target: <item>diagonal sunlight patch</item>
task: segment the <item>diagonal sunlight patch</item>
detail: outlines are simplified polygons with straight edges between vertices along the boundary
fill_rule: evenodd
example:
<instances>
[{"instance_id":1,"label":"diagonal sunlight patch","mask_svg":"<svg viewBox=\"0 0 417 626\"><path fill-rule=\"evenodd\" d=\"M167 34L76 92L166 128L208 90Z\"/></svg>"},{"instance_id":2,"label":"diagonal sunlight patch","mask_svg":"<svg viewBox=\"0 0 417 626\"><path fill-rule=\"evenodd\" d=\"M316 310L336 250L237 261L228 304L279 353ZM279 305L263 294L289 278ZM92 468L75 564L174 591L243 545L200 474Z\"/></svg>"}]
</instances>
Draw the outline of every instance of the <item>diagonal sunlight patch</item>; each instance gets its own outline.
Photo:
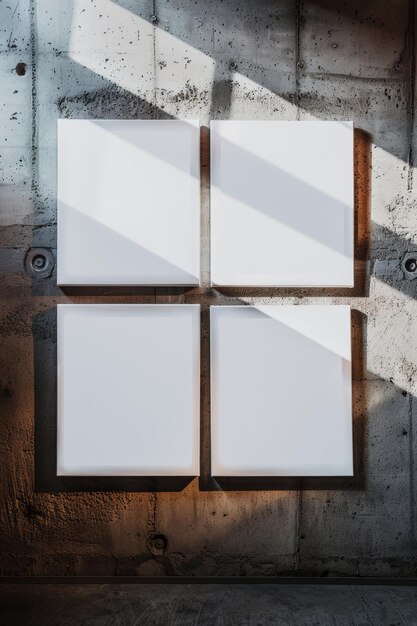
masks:
<instances>
[{"instance_id":1,"label":"diagonal sunlight patch","mask_svg":"<svg viewBox=\"0 0 417 626\"><path fill-rule=\"evenodd\" d=\"M328 305L321 305L317 304L310 307L308 316L301 314L304 312L298 306L290 307L283 306L275 307L259 305L251 305L259 312L294 331L323 348L339 356L349 362L351 361L351 345L350 338L340 330L344 328L342 323L346 314L347 307L340 306L333 311L335 315L340 313L340 318L332 324L327 323L323 324L321 320L323 313L328 310Z\"/></svg>"},{"instance_id":2,"label":"diagonal sunlight patch","mask_svg":"<svg viewBox=\"0 0 417 626\"><path fill-rule=\"evenodd\" d=\"M211 92L214 75L215 61L209 56L190 45L183 42L166 31L156 27L147 20L109 0L102 0L98 3L86 3L82 0L75 0L74 4L69 41L69 58L111 82L157 106L160 99L164 99L163 89L170 85L177 91L179 76L182 84L186 81L187 66L198 67L197 75L204 81L205 89ZM170 115L170 107L176 115L179 109L174 100L171 107L165 102L162 107ZM158 75L169 77L159 86ZM104 55L103 50L112 50Z\"/></svg>"},{"instance_id":3,"label":"diagonal sunlight patch","mask_svg":"<svg viewBox=\"0 0 417 626\"><path fill-rule=\"evenodd\" d=\"M290 175L317 192L322 193L338 202L346 202L346 197L353 199L353 127L351 121L324 121L320 120L290 123L282 120L274 120L266 127L263 120L250 120L243 122L230 120L224 123L219 122L219 139L221 143L218 158L222 158L223 153L239 155L244 165L248 167L252 164L263 163L268 167ZM324 175L326 170L334 165L336 160L339 170L346 172L347 176ZM316 175L319 167L320 175Z\"/></svg>"},{"instance_id":4,"label":"diagonal sunlight patch","mask_svg":"<svg viewBox=\"0 0 417 626\"><path fill-rule=\"evenodd\" d=\"M82 0L74 0L68 47L70 58L76 62L122 88L150 102L154 100L154 67L153 28L150 23L108 0L102 0L98 3L87 3Z\"/></svg>"}]
</instances>

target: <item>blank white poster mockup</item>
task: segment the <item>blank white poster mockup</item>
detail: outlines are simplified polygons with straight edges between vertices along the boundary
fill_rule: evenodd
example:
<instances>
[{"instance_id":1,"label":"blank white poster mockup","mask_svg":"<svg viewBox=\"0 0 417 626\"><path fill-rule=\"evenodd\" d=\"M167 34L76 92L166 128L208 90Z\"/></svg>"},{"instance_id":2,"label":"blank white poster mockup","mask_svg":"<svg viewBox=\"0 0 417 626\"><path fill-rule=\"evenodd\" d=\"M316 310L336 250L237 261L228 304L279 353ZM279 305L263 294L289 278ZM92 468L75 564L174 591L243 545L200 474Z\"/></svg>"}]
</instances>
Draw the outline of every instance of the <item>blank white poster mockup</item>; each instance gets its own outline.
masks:
<instances>
[{"instance_id":1,"label":"blank white poster mockup","mask_svg":"<svg viewBox=\"0 0 417 626\"><path fill-rule=\"evenodd\" d=\"M352 439L351 367L350 313L349 306L283 306L216 306L210 308L211 330L211 470L213 476L349 476L353 475Z\"/></svg>"},{"instance_id":2,"label":"blank white poster mockup","mask_svg":"<svg viewBox=\"0 0 417 626\"><path fill-rule=\"evenodd\" d=\"M315 121L211 121L211 280L213 285L234 286L309 286L314 287L353 286L354 236L353 147L353 126L351 122Z\"/></svg>"},{"instance_id":3,"label":"blank white poster mockup","mask_svg":"<svg viewBox=\"0 0 417 626\"><path fill-rule=\"evenodd\" d=\"M59 285L192 285L199 284L200 185L199 180L199 125L197 121L161 120L91 120L63 119L58 121L58 274L57 281Z\"/></svg>"},{"instance_id":4,"label":"blank white poster mockup","mask_svg":"<svg viewBox=\"0 0 417 626\"><path fill-rule=\"evenodd\" d=\"M199 343L200 305L58 305L58 414L57 475L80 476L195 476L199 474Z\"/></svg>"}]
</instances>

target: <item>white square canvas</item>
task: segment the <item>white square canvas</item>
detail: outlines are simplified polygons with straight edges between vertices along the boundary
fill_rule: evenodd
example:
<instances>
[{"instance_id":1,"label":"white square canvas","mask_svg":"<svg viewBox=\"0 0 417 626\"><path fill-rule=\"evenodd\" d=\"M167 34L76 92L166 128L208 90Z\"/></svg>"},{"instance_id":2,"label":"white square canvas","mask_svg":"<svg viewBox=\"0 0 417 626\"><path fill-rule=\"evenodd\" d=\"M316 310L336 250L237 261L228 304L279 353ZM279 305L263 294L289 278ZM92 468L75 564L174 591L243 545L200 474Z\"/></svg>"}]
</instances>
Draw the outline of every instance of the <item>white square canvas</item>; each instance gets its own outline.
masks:
<instances>
[{"instance_id":1,"label":"white square canvas","mask_svg":"<svg viewBox=\"0 0 417 626\"><path fill-rule=\"evenodd\" d=\"M77 305L58 305L58 407L57 474L71 476L195 476L199 474L199 338L200 305L119 305L115 304Z\"/></svg>"},{"instance_id":2,"label":"white square canvas","mask_svg":"<svg viewBox=\"0 0 417 626\"><path fill-rule=\"evenodd\" d=\"M353 286L354 270L353 129L352 122L302 121L212 121L211 126L211 281L214 286L267 286L322 287Z\"/></svg>"},{"instance_id":3,"label":"white square canvas","mask_svg":"<svg viewBox=\"0 0 417 626\"><path fill-rule=\"evenodd\" d=\"M216 306L211 308L211 468L212 476L351 476L353 472L352 433L350 310L348 306Z\"/></svg>"},{"instance_id":4,"label":"white square canvas","mask_svg":"<svg viewBox=\"0 0 417 626\"><path fill-rule=\"evenodd\" d=\"M95 120L61 119L58 124L58 285L199 285L200 245L199 123L195 121L162 120Z\"/></svg>"}]
</instances>

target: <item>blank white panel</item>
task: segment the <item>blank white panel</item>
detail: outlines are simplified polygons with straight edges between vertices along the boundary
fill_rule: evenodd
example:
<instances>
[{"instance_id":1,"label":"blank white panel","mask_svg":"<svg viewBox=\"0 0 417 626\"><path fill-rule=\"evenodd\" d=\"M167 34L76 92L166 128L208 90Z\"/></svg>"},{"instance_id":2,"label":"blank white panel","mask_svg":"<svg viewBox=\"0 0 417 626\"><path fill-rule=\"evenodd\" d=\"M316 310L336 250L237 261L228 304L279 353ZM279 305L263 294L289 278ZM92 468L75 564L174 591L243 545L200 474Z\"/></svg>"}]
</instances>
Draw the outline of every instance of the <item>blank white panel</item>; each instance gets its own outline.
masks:
<instances>
[{"instance_id":1,"label":"blank white panel","mask_svg":"<svg viewBox=\"0 0 417 626\"><path fill-rule=\"evenodd\" d=\"M199 285L200 188L199 183L199 125L197 121L103 120L84 120L67 119L58 121L58 285Z\"/></svg>"},{"instance_id":2,"label":"blank white panel","mask_svg":"<svg viewBox=\"0 0 417 626\"><path fill-rule=\"evenodd\" d=\"M291 286L353 286L353 245L354 221L353 198L353 126L351 122L212 121L211 126L211 280L213 285Z\"/></svg>"},{"instance_id":3,"label":"blank white panel","mask_svg":"<svg viewBox=\"0 0 417 626\"><path fill-rule=\"evenodd\" d=\"M57 475L131 476L194 476L199 474L199 305L58 305L58 428Z\"/></svg>"},{"instance_id":4,"label":"blank white panel","mask_svg":"<svg viewBox=\"0 0 417 626\"><path fill-rule=\"evenodd\" d=\"M348 306L211 306L211 463L213 476L348 476L353 475L352 439L350 310Z\"/></svg>"}]
</instances>

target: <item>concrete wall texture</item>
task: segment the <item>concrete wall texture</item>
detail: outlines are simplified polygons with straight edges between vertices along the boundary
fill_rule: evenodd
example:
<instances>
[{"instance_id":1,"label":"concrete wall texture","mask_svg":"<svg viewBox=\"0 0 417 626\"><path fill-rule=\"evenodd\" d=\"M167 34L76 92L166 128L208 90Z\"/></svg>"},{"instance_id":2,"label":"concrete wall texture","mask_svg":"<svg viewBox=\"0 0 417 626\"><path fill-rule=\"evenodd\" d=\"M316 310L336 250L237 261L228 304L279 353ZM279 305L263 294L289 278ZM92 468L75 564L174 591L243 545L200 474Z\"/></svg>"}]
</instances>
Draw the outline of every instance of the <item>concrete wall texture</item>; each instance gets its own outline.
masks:
<instances>
[{"instance_id":1,"label":"concrete wall texture","mask_svg":"<svg viewBox=\"0 0 417 626\"><path fill-rule=\"evenodd\" d=\"M333 1L153 0L0 0L0 146L1 269L2 273L1 324L1 575L151 575L233 576L328 575L412 577L417 573L416 512L417 392L417 283L401 268L404 255L417 251L417 188L414 101L415 67L414 2L405 0ZM183 485L152 481L55 478L55 305L60 302L199 302L202 306L202 477ZM26 255L34 246L56 251L56 120L60 117L103 118L200 118L202 125L202 285L200 289L58 290L54 270L34 279L25 270ZM247 303L349 303L353 310L355 479L349 480L230 481L218 485L209 476L209 416L208 305ZM213 289L209 287L208 260L209 191L208 126L209 119L349 119L355 123L356 243L354 289Z\"/></svg>"}]
</instances>

